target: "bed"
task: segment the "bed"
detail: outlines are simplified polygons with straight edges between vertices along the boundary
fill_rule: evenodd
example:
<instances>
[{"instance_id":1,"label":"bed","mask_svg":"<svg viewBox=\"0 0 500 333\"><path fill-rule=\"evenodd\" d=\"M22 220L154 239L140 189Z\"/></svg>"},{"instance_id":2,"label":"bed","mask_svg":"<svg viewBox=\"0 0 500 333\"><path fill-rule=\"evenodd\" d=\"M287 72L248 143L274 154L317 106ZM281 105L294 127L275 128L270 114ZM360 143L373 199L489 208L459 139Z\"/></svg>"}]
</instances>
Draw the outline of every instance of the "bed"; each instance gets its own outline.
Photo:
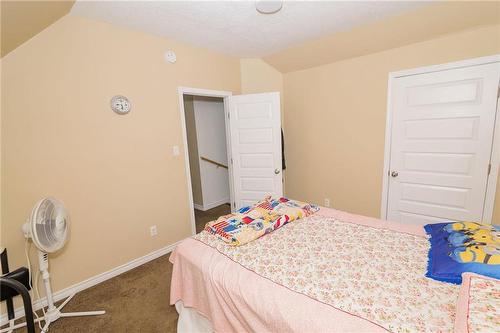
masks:
<instances>
[{"instance_id":1,"label":"bed","mask_svg":"<svg viewBox=\"0 0 500 333\"><path fill-rule=\"evenodd\" d=\"M422 227L384 221L322 207L315 215L293 222L244 246L234 247L225 244L208 233L203 232L183 241L171 254L170 261L174 264L171 288L171 304L175 304L180 314L179 331L253 332L452 332L460 286L432 280L425 277L429 244Z\"/></svg>"}]
</instances>

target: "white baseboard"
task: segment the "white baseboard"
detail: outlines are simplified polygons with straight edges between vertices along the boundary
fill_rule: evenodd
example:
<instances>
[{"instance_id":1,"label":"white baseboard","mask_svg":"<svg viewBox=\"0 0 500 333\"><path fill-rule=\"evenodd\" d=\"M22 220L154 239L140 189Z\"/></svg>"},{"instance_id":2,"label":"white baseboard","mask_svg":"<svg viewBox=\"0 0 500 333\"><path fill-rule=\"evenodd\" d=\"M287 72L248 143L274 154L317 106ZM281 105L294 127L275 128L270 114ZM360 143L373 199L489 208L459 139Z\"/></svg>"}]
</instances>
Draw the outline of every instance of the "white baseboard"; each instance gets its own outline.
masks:
<instances>
[{"instance_id":1,"label":"white baseboard","mask_svg":"<svg viewBox=\"0 0 500 333\"><path fill-rule=\"evenodd\" d=\"M198 210L205 211L214 208L223 204L229 204L230 202L230 198L224 198L224 199L211 203L206 204L202 204L202 205L194 203L194 208Z\"/></svg>"},{"instance_id":2,"label":"white baseboard","mask_svg":"<svg viewBox=\"0 0 500 333\"><path fill-rule=\"evenodd\" d=\"M135 259L129 262L114 268L110 270L92 277L54 293L54 301L59 301L73 294L89 288L114 277L155 259L171 252L180 242L180 241L152 252L144 256ZM40 309L43 306L48 305L45 297L33 302L33 311ZM23 307L20 307L15 310L15 319L25 316ZM6 313L1 315L0 320L0 325L4 325L8 323L8 318Z\"/></svg>"}]
</instances>

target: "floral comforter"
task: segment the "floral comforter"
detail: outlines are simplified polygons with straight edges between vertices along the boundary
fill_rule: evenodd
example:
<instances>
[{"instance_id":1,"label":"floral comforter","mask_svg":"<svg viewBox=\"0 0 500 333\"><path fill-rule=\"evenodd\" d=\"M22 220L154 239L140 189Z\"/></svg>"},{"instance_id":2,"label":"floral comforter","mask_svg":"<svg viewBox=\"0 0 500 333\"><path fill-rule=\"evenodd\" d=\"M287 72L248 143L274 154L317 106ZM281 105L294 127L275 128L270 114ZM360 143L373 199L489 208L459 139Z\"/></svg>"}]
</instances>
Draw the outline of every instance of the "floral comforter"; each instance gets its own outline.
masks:
<instances>
[{"instance_id":1,"label":"floral comforter","mask_svg":"<svg viewBox=\"0 0 500 333\"><path fill-rule=\"evenodd\" d=\"M456 303L459 291L459 286L431 280L425 277L429 245L427 239L423 237L360 225L318 215L314 215L295 222L244 246L234 247L222 242L209 232L203 232L193 237L213 248L251 271L295 292L303 294L335 308L366 319L393 332L449 332L453 330Z\"/></svg>"},{"instance_id":2,"label":"floral comforter","mask_svg":"<svg viewBox=\"0 0 500 333\"><path fill-rule=\"evenodd\" d=\"M470 332L483 333L494 332L500 330L500 280L486 279L479 277L472 277L470 281L470 297L469 302L468 325Z\"/></svg>"}]
</instances>

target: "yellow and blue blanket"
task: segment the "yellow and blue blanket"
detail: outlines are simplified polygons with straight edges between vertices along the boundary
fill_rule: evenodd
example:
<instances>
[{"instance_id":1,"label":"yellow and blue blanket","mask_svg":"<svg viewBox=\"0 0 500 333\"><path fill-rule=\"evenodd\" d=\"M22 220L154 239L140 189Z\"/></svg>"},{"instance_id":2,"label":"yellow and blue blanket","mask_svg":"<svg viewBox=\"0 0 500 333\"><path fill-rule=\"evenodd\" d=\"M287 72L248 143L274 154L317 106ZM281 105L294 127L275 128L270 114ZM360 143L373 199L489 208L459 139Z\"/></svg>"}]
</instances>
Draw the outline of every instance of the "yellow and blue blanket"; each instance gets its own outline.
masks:
<instances>
[{"instance_id":1,"label":"yellow and blue blanket","mask_svg":"<svg viewBox=\"0 0 500 333\"><path fill-rule=\"evenodd\" d=\"M456 222L450 223L427 224L424 228L429 236L430 246L428 267L426 276L441 281L460 284L462 280L461 275L465 272L471 272L500 279L500 227L492 225L485 225L473 222Z\"/></svg>"},{"instance_id":2,"label":"yellow and blue blanket","mask_svg":"<svg viewBox=\"0 0 500 333\"><path fill-rule=\"evenodd\" d=\"M319 207L311 204L289 199L284 197L275 199L267 197L253 206L247 206L240 209L235 213L219 217L217 220L209 222L205 225L205 230L217 236L218 238L231 245L238 246L243 245L277 229L290 222L311 215L319 210Z\"/></svg>"}]
</instances>

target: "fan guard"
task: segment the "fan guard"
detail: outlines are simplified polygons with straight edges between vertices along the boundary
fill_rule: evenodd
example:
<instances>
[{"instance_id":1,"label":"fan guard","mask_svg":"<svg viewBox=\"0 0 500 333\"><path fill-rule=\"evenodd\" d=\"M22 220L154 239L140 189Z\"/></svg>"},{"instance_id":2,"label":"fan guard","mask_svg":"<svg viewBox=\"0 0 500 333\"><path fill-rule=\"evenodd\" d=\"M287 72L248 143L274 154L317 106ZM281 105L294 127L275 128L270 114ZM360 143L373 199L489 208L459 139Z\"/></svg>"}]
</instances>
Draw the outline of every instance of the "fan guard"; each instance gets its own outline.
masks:
<instances>
[{"instance_id":1,"label":"fan guard","mask_svg":"<svg viewBox=\"0 0 500 333\"><path fill-rule=\"evenodd\" d=\"M49 197L43 199L36 204L32 211L30 222L31 236L36 246L41 250L48 253L54 252L62 248L66 242L69 235L69 218L68 213L61 202L54 198Z\"/></svg>"}]
</instances>

